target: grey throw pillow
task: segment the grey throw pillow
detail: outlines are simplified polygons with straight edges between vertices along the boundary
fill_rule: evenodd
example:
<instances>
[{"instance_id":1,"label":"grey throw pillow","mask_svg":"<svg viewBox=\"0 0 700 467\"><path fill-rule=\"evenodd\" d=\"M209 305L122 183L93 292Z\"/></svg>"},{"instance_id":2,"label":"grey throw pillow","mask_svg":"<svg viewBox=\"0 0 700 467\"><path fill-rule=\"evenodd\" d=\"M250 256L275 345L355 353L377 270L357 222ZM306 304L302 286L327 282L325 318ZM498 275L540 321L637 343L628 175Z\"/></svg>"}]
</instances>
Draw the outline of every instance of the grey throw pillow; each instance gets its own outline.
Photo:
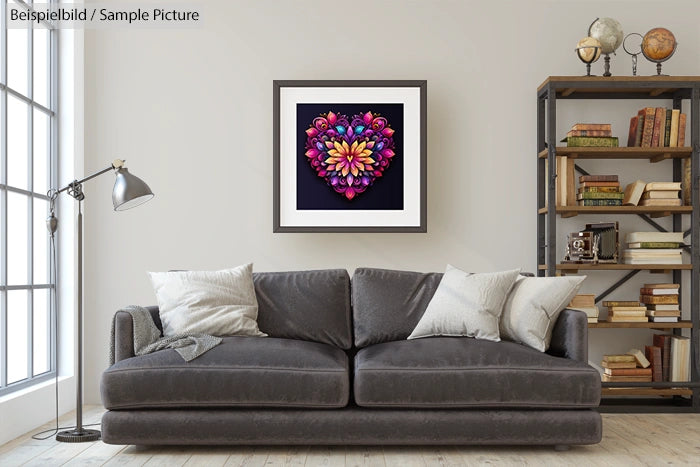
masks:
<instances>
[{"instance_id":1,"label":"grey throw pillow","mask_svg":"<svg viewBox=\"0 0 700 467\"><path fill-rule=\"evenodd\" d=\"M518 277L519 270L490 273L467 273L448 264L446 271L424 314L408 339L433 336L464 336L500 342L499 331L499 320L508 293Z\"/></svg>"},{"instance_id":2,"label":"grey throw pillow","mask_svg":"<svg viewBox=\"0 0 700 467\"><path fill-rule=\"evenodd\" d=\"M258 308L252 275L252 263L231 269L216 271L188 271L154 272L148 273L152 282L158 303L164 336L170 336L178 334L208 334L216 336L242 335L247 336L266 336L258 330L257 320Z\"/></svg>"}]
</instances>

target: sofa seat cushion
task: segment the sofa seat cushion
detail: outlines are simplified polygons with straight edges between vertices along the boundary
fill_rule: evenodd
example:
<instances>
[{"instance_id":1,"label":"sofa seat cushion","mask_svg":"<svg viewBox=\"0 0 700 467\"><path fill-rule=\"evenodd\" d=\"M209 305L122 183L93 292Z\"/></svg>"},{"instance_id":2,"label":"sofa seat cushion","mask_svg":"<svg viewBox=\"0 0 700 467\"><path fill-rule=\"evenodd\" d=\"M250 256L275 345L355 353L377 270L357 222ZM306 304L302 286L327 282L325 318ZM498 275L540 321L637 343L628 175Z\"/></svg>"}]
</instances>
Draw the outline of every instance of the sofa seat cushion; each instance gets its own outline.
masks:
<instances>
[{"instance_id":1,"label":"sofa seat cushion","mask_svg":"<svg viewBox=\"0 0 700 467\"><path fill-rule=\"evenodd\" d=\"M101 384L102 402L108 410L143 408L234 407L284 407L337 408L346 406L349 398L349 371L347 354L332 345L289 339L234 336L224 337L222 343L190 362L185 362L175 350L170 349L119 361L103 373Z\"/></svg>"},{"instance_id":2,"label":"sofa seat cushion","mask_svg":"<svg viewBox=\"0 0 700 467\"><path fill-rule=\"evenodd\" d=\"M358 406L369 407L456 408L478 407L537 408L582 408L598 406L601 392L600 375L596 370L582 362L551 356L522 345L507 341L495 342L463 337L432 337L420 339L391 342L373 345L359 351L355 357L354 398Z\"/></svg>"}]
</instances>

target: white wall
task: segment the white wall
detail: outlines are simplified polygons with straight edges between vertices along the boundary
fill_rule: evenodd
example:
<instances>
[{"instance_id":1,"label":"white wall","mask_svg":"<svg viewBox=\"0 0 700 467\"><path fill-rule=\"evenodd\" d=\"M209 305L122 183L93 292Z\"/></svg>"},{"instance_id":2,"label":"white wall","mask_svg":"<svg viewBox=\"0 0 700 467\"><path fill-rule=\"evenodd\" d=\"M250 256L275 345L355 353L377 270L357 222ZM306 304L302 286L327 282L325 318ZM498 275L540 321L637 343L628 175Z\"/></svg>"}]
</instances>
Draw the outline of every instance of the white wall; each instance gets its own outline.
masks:
<instances>
[{"instance_id":1,"label":"white wall","mask_svg":"<svg viewBox=\"0 0 700 467\"><path fill-rule=\"evenodd\" d=\"M149 183L157 198L138 209L114 214L110 201L112 180L105 176L86 186L86 400L99 402L99 376L107 365L109 327L114 311L127 304L153 304L155 300L144 271L179 268L216 269L253 261L257 271L342 267L352 272L358 265L438 272L449 262L470 271L490 271L518 267L535 270L536 202L536 88L548 75L581 75L585 68L574 55L574 46L597 16L617 17L627 32L643 32L661 25L673 30L680 45L675 56L663 68L670 75L700 75L698 2L618 1L447 1L357 0L353 2L289 1L210 1L206 26L196 30L139 30L87 31L85 43L85 173L101 169L116 157L126 158L131 171ZM276 79L428 79L428 234L272 234L272 81ZM645 104L637 102L620 105L580 102L576 108L562 105L560 135L575 121L612 121L616 132L625 142L629 117ZM591 344L613 352L648 343L649 332L592 331ZM631 75L631 58L622 52L611 59L614 75ZM596 279L585 282L584 292L601 292L606 282ZM639 74L650 75L655 67L640 57ZM646 163L635 168L635 178L656 168ZM575 228L596 219L574 219ZM607 280L618 276L612 273L599 275ZM602 59L593 70L601 75Z\"/></svg>"}]
</instances>

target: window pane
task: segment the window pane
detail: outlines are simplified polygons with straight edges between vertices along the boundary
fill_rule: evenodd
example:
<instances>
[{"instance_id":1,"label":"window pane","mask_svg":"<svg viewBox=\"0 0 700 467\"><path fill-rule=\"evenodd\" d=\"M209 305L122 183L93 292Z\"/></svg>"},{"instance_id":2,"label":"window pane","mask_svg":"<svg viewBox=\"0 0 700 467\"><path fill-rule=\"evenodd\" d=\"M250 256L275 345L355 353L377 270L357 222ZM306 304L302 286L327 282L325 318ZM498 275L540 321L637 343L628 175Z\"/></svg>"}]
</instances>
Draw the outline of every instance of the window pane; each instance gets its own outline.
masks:
<instances>
[{"instance_id":1,"label":"window pane","mask_svg":"<svg viewBox=\"0 0 700 467\"><path fill-rule=\"evenodd\" d=\"M49 117L44 113L38 110L34 110L33 124L34 128L33 137L33 191L42 194L46 194L49 188L49 175L48 171L49 163Z\"/></svg>"},{"instance_id":2,"label":"window pane","mask_svg":"<svg viewBox=\"0 0 700 467\"><path fill-rule=\"evenodd\" d=\"M33 54L33 100L49 108L48 102L49 68L49 37L48 30L42 26L38 26L33 22L35 28L33 32Z\"/></svg>"},{"instance_id":3,"label":"window pane","mask_svg":"<svg viewBox=\"0 0 700 467\"><path fill-rule=\"evenodd\" d=\"M7 97L7 143L8 185L18 188L24 189L28 189L28 113L29 106L25 103L14 97L8 94Z\"/></svg>"},{"instance_id":4,"label":"window pane","mask_svg":"<svg viewBox=\"0 0 700 467\"><path fill-rule=\"evenodd\" d=\"M34 198L33 203L33 228L34 232L33 237L33 277L34 284L49 284L49 238L48 231L46 227L46 219L48 215L48 201Z\"/></svg>"},{"instance_id":5,"label":"window pane","mask_svg":"<svg viewBox=\"0 0 700 467\"><path fill-rule=\"evenodd\" d=\"M49 345L51 341L50 335L49 300L50 289L38 289L33 291L34 295L33 300L33 370L34 376L44 373L50 370Z\"/></svg>"},{"instance_id":6,"label":"window pane","mask_svg":"<svg viewBox=\"0 0 700 467\"><path fill-rule=\"evenodd\" d=\"M7 292L7 333L8 337L7 346L7 370L8 384L27 378L28 352L28 333L27 290L13 290Z\"/></svg>"},{"instance_id":7,"label":"window pane","mask_svg":"<svg viewBox=\"0 0 700 467\"><path fill-rule=\"evenodd\" d=\"M23 285L28 284L28 196L11 192L7 192L7 229L8 241L7 252L8 260L7 269L8 285Z\"/></svg>"},{"instance_id":8,"label":"window pane","mask_svg":"<svg viewBox=\"0 0 700 467\"><path fill-rule=\"evenodd\" d=\"M8 86L16 91L24 95L28 95L28 59L29 55L28 46L28 38L29 30L25 29L7 29L7 72Z\"/></svg>"}]
</instances>

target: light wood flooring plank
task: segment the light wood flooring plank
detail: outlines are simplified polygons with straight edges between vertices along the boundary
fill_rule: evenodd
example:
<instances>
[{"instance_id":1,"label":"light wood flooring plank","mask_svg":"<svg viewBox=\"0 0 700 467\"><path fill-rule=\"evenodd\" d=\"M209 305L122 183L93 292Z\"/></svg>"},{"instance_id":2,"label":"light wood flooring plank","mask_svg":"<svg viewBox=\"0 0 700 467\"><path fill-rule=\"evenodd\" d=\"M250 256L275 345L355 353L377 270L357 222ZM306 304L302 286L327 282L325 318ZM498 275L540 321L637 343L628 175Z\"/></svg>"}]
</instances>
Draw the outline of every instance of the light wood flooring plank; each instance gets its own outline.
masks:
<instances>
[{"instance_id":1,"label":"light wood flooring plank","mask_svg":"<svg viewBox=\"0 0 700 467\"><path fill-rule=\"evenodd\" d=\"M309 449L306 460L305 466L312 467L345 465L345 446L314 446Z\"/></svg>"},{"instance_id":2,"label":"light wood flooring plank","mask_svg":"<svg viewBox=\"0 0 700 467\"><path fill-rule=\"evenodd\" d=\"M420 449L409 447L401 447L393 446L384 448L384 458L387 467L399 467L403 466L408 467L422 467L427 465Z\"/></svg>"},{"instance_id":3,"label":"light wood flooring plank","mask_svg":"<svg viewBox=\"0 0 700 467\"><path fill-rule=\"evenodd\" d=\"M151 458L144 465L144 467L172 467L183 466L189 459L192 455L191 448L184 447L166 446L167 447L158 448Z\"/></svg>"},{"instance_id":4,"label":"light wood flooring plank","mask_svg":"<svg viewBox=\"0 0 700 467\"><path fill-rule=\"evenodd\" d=\"M103 465L111 467L141 467L153 457L155 451L153 448L140 446L126 446L125 448Z\"/></svg>"},{"instance_id":5,"label":"light wood flooring plank","mask_svg":"<svg viewBox=\"0 0 700 467\"><path fill-rule=\"evenodd\" d=\"M206 446L199 446L192 449L192 454L188 461L185 463L185 467L211 467L224 466L228 460L232 449L230 447L220 446L204 447Z\"/></svg>"},{"instance_id":6,"label":"light wood flooring plank","mask_svg":"<svg viewBox=\"0 0 700 467\"><path fill-rule=\"evenodd\" d=\"M29 466L42 466L40 467L61 465L69 461L90 447L95 442L87 442L85 443L58 443L42 453L38 456L33 458L24 465Z\"/></svg>"},{"instance_id":7,"label":"light wood flooring plank","mask_svg":"<svg viewBox=\"0 0 700 467\"><path fill-rule=\"evenodd\" d=\"M352 446L346 447L345 467L384 467L386 466L384 458L383 447Z\"/></svg>"},{"instance_id":8,"label":"light wood flooring plank","mask_svg":"<svg viewBox=\"0 0 700 467\"><path fill-rule=\"evenodd\" d=\"M0 454L0 466L10 466L21 465L42 454L53 446L50 445L20 445L10 450Z\"/></svg>"},{"instance_id":9,"label":"light wood flooring plank","mask_svg":"<svg viewBox=\"0 0 700 467\"><path fill-rule=\"evenodd\" d=\"M100 442L96 442L79 454L63 465L72 467L81 466L91 466L102 465L126 448L126 446L120 445L111 445Z\"/></svg>"},{"instance_id":10,"label":"light wood flooring plank","mask_svg":"<svg viewBox=\"0 0 700 467\"><path fill-rule=\"evenodd\" d=\"M226 467L257 467L264 466L268 456L267 452L264 449L255 447L233 447L232 452L229 457L229 458L225 464Z\"/></svg>"}]
</instances>

